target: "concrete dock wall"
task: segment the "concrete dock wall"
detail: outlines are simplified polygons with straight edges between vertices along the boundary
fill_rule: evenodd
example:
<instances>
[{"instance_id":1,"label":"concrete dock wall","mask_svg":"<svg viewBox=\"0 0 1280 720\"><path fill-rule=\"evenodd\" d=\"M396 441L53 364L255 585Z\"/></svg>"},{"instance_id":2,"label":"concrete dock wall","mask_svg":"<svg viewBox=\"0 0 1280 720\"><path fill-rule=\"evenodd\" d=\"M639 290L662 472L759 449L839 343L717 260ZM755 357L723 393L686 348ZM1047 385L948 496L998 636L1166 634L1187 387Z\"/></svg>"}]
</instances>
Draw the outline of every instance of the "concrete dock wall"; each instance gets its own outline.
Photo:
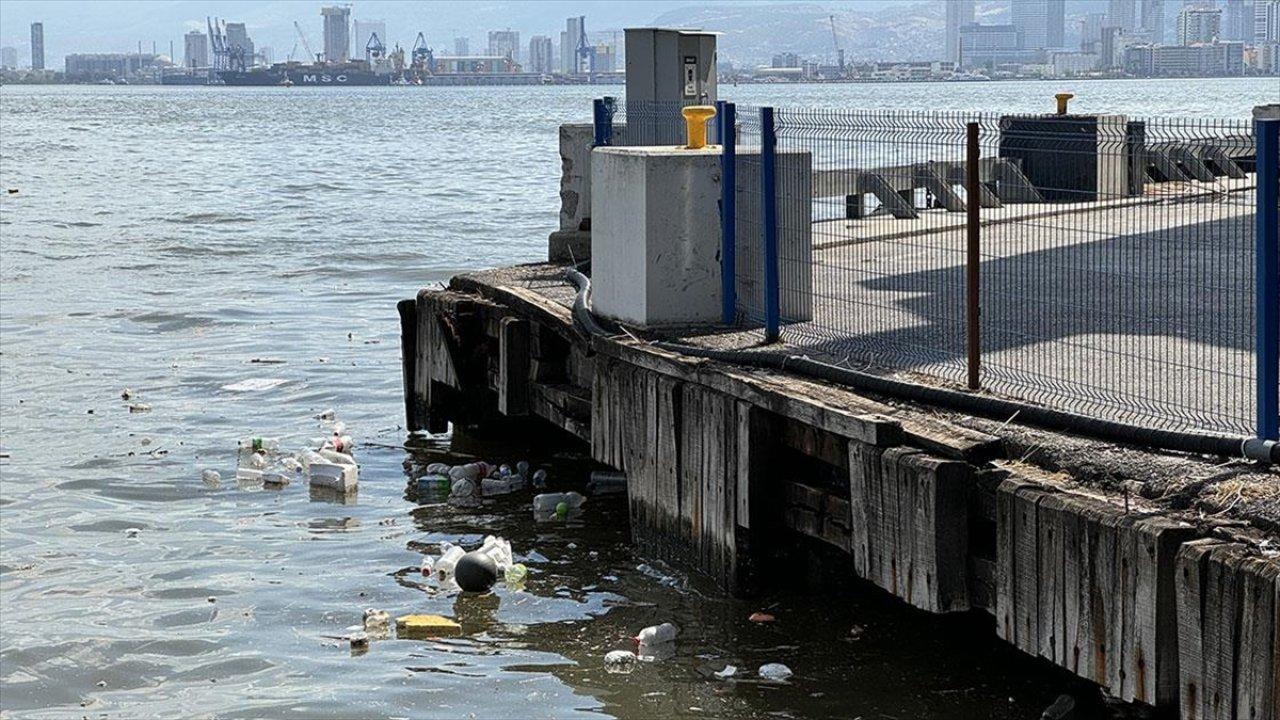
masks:
<instances>
[{"instance_id":1,"label":"concrete dock wall","mask_svg":"<svg viewBox=\"0 0 1280 720\"><path fill-rule=\"evenodd\" d=\"M999 438L946 422L927 410L885 404L842 388L783 374L762 372L668 353L632 339L586 339L573 327L566 297L551 298L521 284L460 278L445 291L425 291L402 304L408 420L413 430L526 418L556 427L588 444L595 460L627 473L631 529L641 553L708 575L729 593L748 593L761 582L760 561L808 543L827 548L834 572L868 582L926 612L987 611L998 636L1014 647L1095 683L1121 700L1146 703L1194 720L1279 720L1280 562L1246 543L1231 541L1165 514L1066 486L1062 478L1005 458Z\"/></svg>"}]
</instances>

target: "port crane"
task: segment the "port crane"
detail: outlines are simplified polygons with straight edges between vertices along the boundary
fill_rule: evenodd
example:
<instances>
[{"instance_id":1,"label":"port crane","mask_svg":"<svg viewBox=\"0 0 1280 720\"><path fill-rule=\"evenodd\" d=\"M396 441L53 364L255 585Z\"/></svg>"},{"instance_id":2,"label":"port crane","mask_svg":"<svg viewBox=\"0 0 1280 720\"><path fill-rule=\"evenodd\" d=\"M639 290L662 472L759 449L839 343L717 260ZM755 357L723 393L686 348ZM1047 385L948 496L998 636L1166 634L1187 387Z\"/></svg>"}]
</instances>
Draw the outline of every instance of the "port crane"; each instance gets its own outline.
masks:
<instances>
[{"instance_id":1,"label":"port crane","mask_svg":"<svg viewBox=\"0 0 1280 720\"><path fill-rule=\"evenodd\" d=\"M832 13L829 18L833 40L833 44L837 52L839 73L841 78L845 76L845 64L844 51L841 47L836 28L834 15Z\"/></svg>"},{"instance_id":2,"label":"port crane","mask_svg":"<svg viewBox=\"0 0 1280 720\"><path fill-rule=\"evenodd\" d=\"M304 32L296 19L293 23L297 35L309 57L314 57L317 64L322 63L323 59L321 55L313 52Z\"/></svg>"},{"instance_id":3,"label":"port crane","mask_svg":"<svg viewBox=\"0 0 1280 720\"><path fill-rule=\"evenodd\" d=\"M370 34L370 38L365 48L366 60L371 66L381 62L386 54L386 46L375 32Z\"/></svg>"},{"instance_id":4,"label":"port crane","mask_svg":"<svg viewBox=\"0 0 1280 720\"><path fill-rule=\"evenodd\" d=\"M580 32L578 40L578 45L575 52L576 64L576 70L580 73L584 72L583 67L585 60L585 73L594 75L596 62L595 53L595 48L590 46L587 42L587 35L585 27L585 16L579 16Z\"/></svg>"},{"instance_id":5,"label":"port crane","mask_svg":"<svg viewBox=\"0 0 1280 720\"><path fill-rule=\"evenodd\" d=\"M419 31L411 50L411 66L413 70L420 74L431 74L435 72L433 50L428 46L423 33Z\"/></svg>"}]
</instances>

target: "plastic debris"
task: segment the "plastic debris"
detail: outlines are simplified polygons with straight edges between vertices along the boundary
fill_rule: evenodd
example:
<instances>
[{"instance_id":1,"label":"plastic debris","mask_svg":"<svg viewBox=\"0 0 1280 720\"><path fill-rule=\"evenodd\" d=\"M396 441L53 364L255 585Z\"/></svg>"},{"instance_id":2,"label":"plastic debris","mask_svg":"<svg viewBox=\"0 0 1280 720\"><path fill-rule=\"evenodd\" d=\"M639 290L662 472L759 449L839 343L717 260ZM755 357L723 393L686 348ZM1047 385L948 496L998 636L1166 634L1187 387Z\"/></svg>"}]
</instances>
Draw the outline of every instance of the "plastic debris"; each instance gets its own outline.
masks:
<instances>
[{"instance_id":1,"label":"plastic debris","mask_svg":"<svg viewBox=\"0 0 1280 720\"><path fill-rule=\"evenodd\" d=\"M522 586L528 575L528 569L523 563L516 563L505 569L504 580L508 586L513 588Z\"/></svg>"},{"instance_id":2,"label":"plastic debris","mask_svg":"<svg viewBox=\"0 0 1280 720\"><path fill-rule=\"evenodd\" d=\"M124 533L126 537L132 538L136 537L142 532L140 528L131 527L124 530Z\"/></svg>"},{"instance_id":3,"label":"plastic debris","mask_svg":"<svg viewBox=\"0 0 1280 720\"><path fill-rule=\"evenodd\" d=\"M539 469L533 473L532 480L532 484L535 489L546 489L548 475L545 469Z\"/></svg>"},{"instance_id":4,"label":"plastic debris","mask_svg":"<svg viewBox=\"0 0 1280 720\"><path fill-rule=\"evenodd\" d=\"M348 636L351 648L353 652L360 652L367 651L369 647L369 635L363 631L355 631Z\"/></svg>"},{"instance_id":5,"label":"plastic debris","mask_svg":"<svg viewBox=\"0 0 1280 720\"><path fill-rule=\"evenodd\" d=\"M266 390L277 386L283 384L288 381L282 378L252 378L222 386L221 389L225 391L236 392L250 392Z\"/></svg>"},{"instance_id":6,"label":"plastic debris","mask_svg":"<svg viewBox=\"0 0 1280 720\"><path fill-rule=\"evenodd\" d=\"M371 608L364 611L363 620L363 627L365 632L375 637L386 637L389 633L391 620L389 614L385 611Z\"/></svg>"},{"instance_id":7,"label":"plastic debris","mask_svg":"<svg viewBox=\"0 0 1280 720\"><path fill-rule=\"evenodd\" d=\"M761 612L753 612L748 618L749 621L757 623L766 623L773 622L777 619L772 614Z\"/></svg>"},{"instance_id":8,"label":"plastic debris","mask_svg":"<svg viewBox=\"0 0 1280 720\"><path fill-rule=\"evenodd\" d=\"M308 466L309 482L312 487L324 488L342 492L350 492L358 487L358 467L353 464L342 464L326 462L321 463L313 462Z\"/></svg>"},{"instance_id":9,"label":"plastic debris","mask_svg":"<svg viewBox=\"0 0 1280 720\"><path fill-rule=\"evenodd\" d=\"M259 482L262 481L263 474L263 470L252 468L242 467L237 469L235 477L237 481Z\"/></svg>"},{"instance_id":10,"label":"plastic debris","mask_svg":"<svg viewBox=\"0 0 1280 720\"><path fill-rule=\"evenodd\" d=\"M204 483L210 485L216 485L220 483L221 479L221 475L217 470L211 469L206 469L201 472L201 478Z\"/></svg>"},{"instance_id":11,"label":"plastic debris","mask_svg":"<svg viewBox=\"0 0 1280 720\"><path fill-rule=\"evenodd\" d=\"M127 387L122 390L121 394L121 398L126 401L131 400L134 396L134 391Z\"/></svg>"},{"instance_id":12,"label":"plastic debris","mask_svg":"<svg viewBox=\"0 0 1280 720\"><path fill-rule=\"evenodd\" d=\"M1042 712L1041 720L1075 720L1079 717L1076 712L1077 708L1077 704L1074 698L1069 695L1063 694L1058 696L1052 704Z\"/></svg>"},{"instance_id":13,"label":"plastic debris","mask_svg":"<svg viewBox=\"0 0 1280 720\"><path fill-rule=\"evenodd\" d=\"M758 673L761 678L772 681L781 682L786 680L793 675L792 670L784 664L778 663L767 663L759 668Z\"/></svg>"},{"instance_id":14,"label":"plastic debris","mask_svg":"<svg viewBox=\"0 0 1280 720\"><path fill-rule=\"evenodd\" d=\"M466 552L461 548L446 542L442 544L442 553L439 559L433 562L433 569L436 577L439 581L443 582L452 580L455 566L457 562Z\"/></svg>"},{"instance_id":15,"label":"plastic debris","mask_svg":"<svg viewBox=\"0 0 1280 720\"><path fill-rule=\"evenodd\" d=\"M143 403L131 403L128 407L129 413L146 413L151 411L152 409L151 405Z\"/></svg>"},{"instance_id":16,"label":"plastic debris","mask_svg":"<svg viewBox=\"0 0 1280 720\"><path fill-rule=\"evenodd\" d=\"M455 580L462 590L470 592L488 592L497 581L499 574L499 569L497 564L491 556L478 550L466 553L459 559L455 567Z\"/></svg>"},{"instance_id":17,"label":"plastic debris","mask_svg":"<svg viewBox=\"0 0 1280 720\"><path fill-rule=\"evenodd\" d=\"M633 671L637 662L637 658L636 654L630 651L622 650L615 650L607 653L604 658L605 667L607 672L617 674L627 674Z\"/></svg>"},{"instance_id":18,"label":"plastic debris","mask_svg":"<svg viewBox=\"0 0 1280 720\"><path fill-rule=\"evenodd\" d=\"M315 416L316 419L323 420L333 420L336 416L335 410L333 408L329 408L324 410Z\"/></svg>"},{"instance_id":19,"label":"plastic debris","mask_svg":"<svg viewBox=\"0 0 1280 720\"><path fill-rule=\"evenodd\" d=\"M291 478L286 474L278 472L263 472L261 476L264 486L282 488L286 486L291 482Z\"/></svg>"},{"instance_id":20,"label":"plastic debris","mask_svg":"<svg viewBox=\"0 0 1280 720\"><path fill-rule=\"evenodd\" d=\"M586 498L577 492L571 491L564 493L544 493L534 497L534 508L535 518L540 521L553 520L564 520L578 513Z\"/></svg>"},{"instance_id":21,"label":"plastic debris","mask_svg":"<svg viewBox=\"0 0 1280 720\"><path fill-rule=\"evenodd\" d=\"M593 495L626 494L627 489L627 482L625 473L607 471L593 471L587 484L587 490Z\"/></svg>"},{"instance_id":22,"label":"plastic debris","mask_svg":"<svg viewBox=\"0 0 1280 720\"><path fill-rule=\"evenodd\" d=\"M679 628L671 623L663 623L659 625L647 627L642 630L633 639L637 644L652 645L673 642L679 634Z\"/></svg>"},{"instance_id":23,"label":"plastic debris","mask_svg":"<svg viewBox=\"0 0 1280 720\"><path fill-rule=\"evenodd\" d=\"M260 437L250 437L241 439L238 444L238 448L256 453L261 452L278 452L280 445L278 438Z\"/></svg>"},{"instance_id":24,"label":"plastic debris","mask_svg":"<svg viewBox=\"0 0 1280 720\"><path fill-rule=\"evenodd\" d=\"M439 615L420 614L422 615L404 615L396 618L397 637L404 639L411 639L461 635L461 625L454 621Z\"/></svg>"},{"instance_id":25,"label":"plastic debris","mask_svg":"<svg viewBox=\"0 0 1280 720\"><path fill-rule=\"evenodd\" d=\"M715 676L722 679L726 679L734 676L737 672L738 668L733 665L725 665L727 666L723 669L714 673Z\"/></svg>"}]
</instances>

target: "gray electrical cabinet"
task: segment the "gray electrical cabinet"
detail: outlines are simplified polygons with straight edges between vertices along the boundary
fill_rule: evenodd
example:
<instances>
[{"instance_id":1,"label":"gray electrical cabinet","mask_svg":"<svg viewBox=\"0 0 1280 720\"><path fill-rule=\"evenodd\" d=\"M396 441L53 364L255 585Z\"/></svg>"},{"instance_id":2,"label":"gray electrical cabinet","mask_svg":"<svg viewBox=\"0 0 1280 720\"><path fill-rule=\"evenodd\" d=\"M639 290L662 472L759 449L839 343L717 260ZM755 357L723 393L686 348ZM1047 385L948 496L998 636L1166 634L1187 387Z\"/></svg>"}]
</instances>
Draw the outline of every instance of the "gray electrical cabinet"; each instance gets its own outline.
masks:
<instances>
[{"instance_id":1,"label":"gray electrical cabinet","mask_svg":"<svg viewBox=\"0 0 1280 720\"><path fill-rule=\"evenodd\" d=\"M649 101L680 103L684 105L699 104L713 104L716 100L716 33L660 28L627 28L625 32L626 78L626 97L628 102Z\"/></svg>"}]
</instances>

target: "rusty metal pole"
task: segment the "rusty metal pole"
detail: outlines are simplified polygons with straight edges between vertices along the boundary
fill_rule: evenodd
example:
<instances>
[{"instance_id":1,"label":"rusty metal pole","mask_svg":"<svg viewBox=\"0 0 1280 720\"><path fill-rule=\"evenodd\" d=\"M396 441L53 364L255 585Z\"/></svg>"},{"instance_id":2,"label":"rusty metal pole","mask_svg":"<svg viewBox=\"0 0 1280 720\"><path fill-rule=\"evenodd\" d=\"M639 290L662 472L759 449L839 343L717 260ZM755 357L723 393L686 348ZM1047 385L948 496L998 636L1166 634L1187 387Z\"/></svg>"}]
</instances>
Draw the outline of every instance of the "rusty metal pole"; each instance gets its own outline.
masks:
<instances>
[{"instance_id":1,"label":"rusty metal pole","mask_svg":"<svg viewBox=\"0 0 1280 720\"><path fill-rule=\"evenodd\" d=\"M981 356L980 333L980 208L981 182L979 168L980 159L979 136L979 122L967 123L966 182L966 227L967 241L966 264L966 312L968 389L979 390Z\"/></svg>"}]
</instances>

